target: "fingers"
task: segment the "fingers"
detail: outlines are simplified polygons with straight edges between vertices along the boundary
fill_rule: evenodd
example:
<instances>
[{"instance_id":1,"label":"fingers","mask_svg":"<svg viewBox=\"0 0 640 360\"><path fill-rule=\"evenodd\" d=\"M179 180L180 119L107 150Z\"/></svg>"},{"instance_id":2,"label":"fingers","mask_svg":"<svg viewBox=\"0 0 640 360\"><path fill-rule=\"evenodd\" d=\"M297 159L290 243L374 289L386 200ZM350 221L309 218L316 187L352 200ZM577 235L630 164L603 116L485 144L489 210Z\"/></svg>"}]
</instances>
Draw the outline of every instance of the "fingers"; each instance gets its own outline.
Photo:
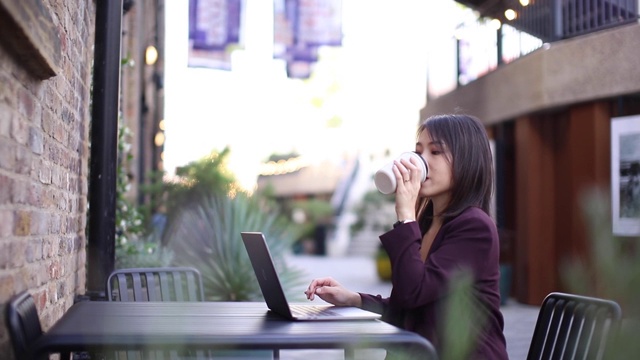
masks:
<instances>
[{"instance_id":1,"label":"fingers","mask_svg":"<svg viewBox=\"0 0 640 360\"><path fill-rule=\"evenodd\" d=\"M394 160L395 165L393 170L395 175L396 175L396 179L398 183L402 182L404 183L408 182L412 179L417 178L417 176L412 176L412 174L416 174L419 170L415 163L414 164L415 159L412 158L408 159Z\"/></svg>"},{"instance_id":2,"label":"fingers","mask_svg":"<svg viewBox=\"0 0 640 360\"><path fill-rule=\"evenodd\" d=\"M396 178L397 183L399 184L404 182L405 176L399 166L401 166L396 163L392 170ZM409 177L408 175L405 177Z\"/></svg>"},{"instance_id":3,"label":"fingers","mask_svg":"<svg viewBox=\"0 0 640 360\"><path fill-rule=\"evenodd\" d=\"M335 287L341 285L331 277L313 279L308 287L304 292L308 300L314 300L315 296L318 292L318 290L324 287Z\"/></svg>"}]
</instances>

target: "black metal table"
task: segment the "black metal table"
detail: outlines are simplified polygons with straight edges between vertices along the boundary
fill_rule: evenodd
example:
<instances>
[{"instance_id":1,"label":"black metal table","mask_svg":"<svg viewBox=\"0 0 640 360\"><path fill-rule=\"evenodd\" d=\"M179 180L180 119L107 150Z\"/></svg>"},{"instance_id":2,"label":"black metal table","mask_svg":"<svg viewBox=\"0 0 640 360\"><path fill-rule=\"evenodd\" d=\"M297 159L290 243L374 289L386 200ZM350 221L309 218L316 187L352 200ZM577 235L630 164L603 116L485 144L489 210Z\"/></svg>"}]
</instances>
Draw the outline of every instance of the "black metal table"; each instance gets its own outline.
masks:
<instances>
[{"instance_id":1,"label":"black metal table","mask_svg":"<svg viewBox=\"0 0 640 360\"><path fill-rule=\"evenodd\" d=\"M435 352L431 343L415 333L406 331L379 320L331 321L289 321L269 312L264 303L248 302L164 302L149 303L88 301L75 304L36 343L33 348L34 356L50 353L87 351L94 352L133 350L212 349L228 350L270 349L277 355L280 349L345 349L348 355L355 349L370 348L381 348L406 352L412 358L429 359Z\"/></svg>"}]
</instances>

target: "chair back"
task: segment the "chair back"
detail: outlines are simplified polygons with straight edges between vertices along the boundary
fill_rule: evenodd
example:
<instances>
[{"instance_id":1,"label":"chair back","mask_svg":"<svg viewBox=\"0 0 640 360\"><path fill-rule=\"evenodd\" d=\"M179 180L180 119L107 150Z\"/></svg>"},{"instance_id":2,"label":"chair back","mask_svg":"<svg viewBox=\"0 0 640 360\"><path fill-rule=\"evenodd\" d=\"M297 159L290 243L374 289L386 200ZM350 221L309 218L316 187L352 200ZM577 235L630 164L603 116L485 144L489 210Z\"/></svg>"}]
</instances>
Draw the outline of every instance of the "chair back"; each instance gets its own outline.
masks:
<instances>
[{"instance_id":1,"label":"chair back","mask_svg":"<svg viewBox=\"0 0 640 360\"><path fill-rule=\"evenodd\" d=\"M134 268L114 270L107 279L107 297L109 301L128 301L143 302L166 301L204 301L204 294L201 274L197 269L189 267L166 267L162 268Z\"/></svg>"},{"instance_id":2,"label":"chair back","mask_svg":"<svg viewBox=\"0 0 640 360\"><path fill-rule=\"evenodd\" d=\"M539 359L603 359L606 355L607 347L620 328L621 316L621 307L615 302L610 300L563 293L554 292L546 296L542 304L535 327L527 358L528 360Z\"/></svg>"},{"instance_id":3,"label":"chair back","mask_svg":"<svg viewBox=\"0 0 640 360\"><path fill-rule=\"evenodd\" d=\"M29 350L33 344L43 333L34 299L28 291L24 291L10 298L6 308L6 324L8 329L15 358L18 359L29 359Z\"/></svg>"}]
</instances>

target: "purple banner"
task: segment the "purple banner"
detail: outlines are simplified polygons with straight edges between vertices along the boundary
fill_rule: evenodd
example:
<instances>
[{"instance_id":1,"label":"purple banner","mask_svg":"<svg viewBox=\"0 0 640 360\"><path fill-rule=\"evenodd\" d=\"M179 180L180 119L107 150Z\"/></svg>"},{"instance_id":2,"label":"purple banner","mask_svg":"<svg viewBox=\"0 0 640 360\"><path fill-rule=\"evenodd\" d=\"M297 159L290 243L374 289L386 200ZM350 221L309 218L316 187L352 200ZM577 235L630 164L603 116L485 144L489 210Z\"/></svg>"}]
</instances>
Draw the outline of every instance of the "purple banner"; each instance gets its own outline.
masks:
<instances>
[{"instance_id":1,"label":"purple banner","mask_svg":"<svg viewBox=\"0 0 640 360\"><path fill-rule=\"evenodd\" d=\"M284 59L287 63L287 70L289 77L300 78L309 78L313 63L318 62L318 46L342 46L342 0L274 0L274 58Z\"/></svg>"},{"instance_id":2,"label":"purple banner","mask_svg":"<svg viewBox=\"0 0 640 360\"><path fill-rule=\"evenodd\" d=\"M188 67L206 67L225 70L231 70L230 55L227 50L228 45L240 42L241 20L241 0L189 0L189 44Z\"/></svg>"},{"instance_id":3,"label":"purple banner","mask_svg":"<svg viewBox=\"0 0 640 360\"><path fill-rule=\"evenodd\" d=\"M301 61L287 61L286 72L287 70L287 77L293 79L306 79L310 78L313 69L314 63L307 62Z\"/></svg>"},{"instance_id":4,"label":"purple banner","mask_svg":"<svg viewBox=\"0 0 640 360\"><path fill-rule=\"evenodd\" d=\"M320 46L324 45L331 46L340 46L342 43L342 0L298 0L298 12L296 28L296 41L310 45Z\"/></svg>"},{"instance_id":5,"label":"purple banner","mask_svg":"<svg viewBox=\"0 0 640 360\"><path fill-rule=\"evenodd\" d=\"M296 4L298 0L274 0L274 58L283 59L287 58L288 49L292 47L294 43L294 25L297 9Z\"/></svg>"}]
</instances>

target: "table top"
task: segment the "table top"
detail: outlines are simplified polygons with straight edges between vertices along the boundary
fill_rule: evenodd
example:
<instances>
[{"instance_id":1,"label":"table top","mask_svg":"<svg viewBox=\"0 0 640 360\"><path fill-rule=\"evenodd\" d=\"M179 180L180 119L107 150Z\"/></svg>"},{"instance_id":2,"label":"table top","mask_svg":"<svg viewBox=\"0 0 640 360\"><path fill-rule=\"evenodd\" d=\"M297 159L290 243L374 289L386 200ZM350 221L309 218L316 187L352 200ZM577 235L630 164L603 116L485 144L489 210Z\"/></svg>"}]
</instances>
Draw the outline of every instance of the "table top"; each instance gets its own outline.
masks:
<instances>
[{"instance_id":1,"label":"table top","mask_svg":"<svg viewBox=\"0 0 640 360\"><path fill-rule=\"evenodd\" d=\"M117 349L181 348L188 347L214 349L303 349L326 348L399 348L418 353L427 354L433 352L431 343L416 333L406 331L379 320L294 321L288 320L270 312L264 303L258 302L114 302L88 301L74 304L54 326L49 329L37 342L33 350L35 354L52 353L66 351Z\"/></svg>"}]
</instances>

